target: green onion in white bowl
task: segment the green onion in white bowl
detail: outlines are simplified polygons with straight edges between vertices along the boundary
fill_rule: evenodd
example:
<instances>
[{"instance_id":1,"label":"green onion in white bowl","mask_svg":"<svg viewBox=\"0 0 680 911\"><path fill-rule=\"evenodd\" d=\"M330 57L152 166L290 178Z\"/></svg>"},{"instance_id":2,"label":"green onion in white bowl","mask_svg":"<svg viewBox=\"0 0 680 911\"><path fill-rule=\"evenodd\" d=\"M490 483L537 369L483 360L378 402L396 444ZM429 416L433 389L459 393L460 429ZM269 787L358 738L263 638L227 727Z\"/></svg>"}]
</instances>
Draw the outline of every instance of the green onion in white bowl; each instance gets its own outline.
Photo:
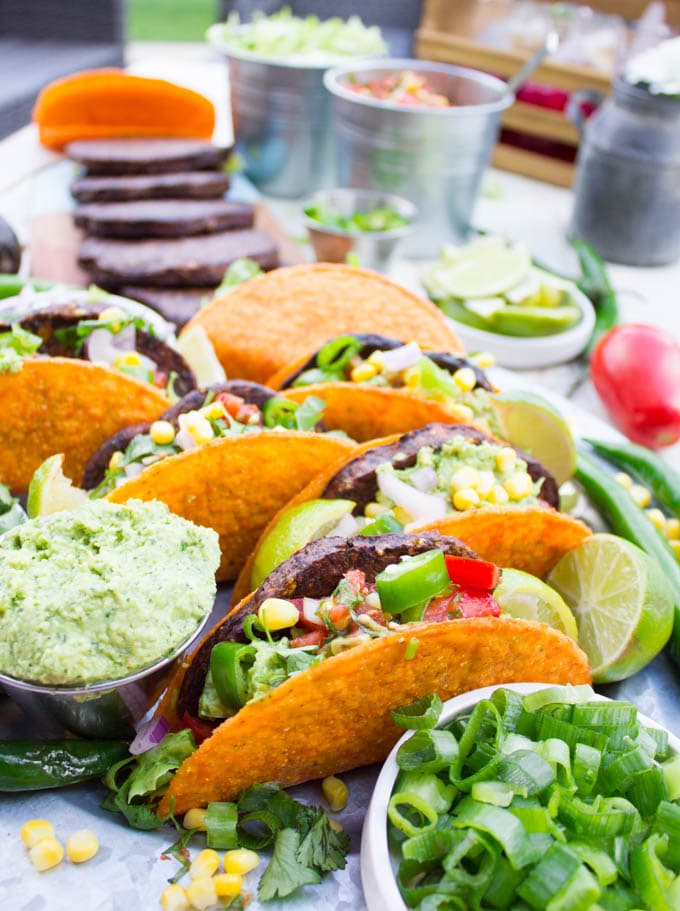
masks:
<instances>
[{"instance_id":1,"label":"green onion in white bowl","mask_svg":"<svg viewBox=\"0 0 680 911\"><path fill-rule=\"evenodd\" d=\"M415 730L402 738L384 764L368 811L362 843L362 878L369 911L457 911L469 908L512 909L527 911L592 911L598 909L669 911L680 908L680 741L640 713L631 703L609 701L586 687L548 687L537 683L478 689L447 702L436 729L432 726L442 703L435 696L422 701L397 719Z\"/></svg>"}]
</instances>

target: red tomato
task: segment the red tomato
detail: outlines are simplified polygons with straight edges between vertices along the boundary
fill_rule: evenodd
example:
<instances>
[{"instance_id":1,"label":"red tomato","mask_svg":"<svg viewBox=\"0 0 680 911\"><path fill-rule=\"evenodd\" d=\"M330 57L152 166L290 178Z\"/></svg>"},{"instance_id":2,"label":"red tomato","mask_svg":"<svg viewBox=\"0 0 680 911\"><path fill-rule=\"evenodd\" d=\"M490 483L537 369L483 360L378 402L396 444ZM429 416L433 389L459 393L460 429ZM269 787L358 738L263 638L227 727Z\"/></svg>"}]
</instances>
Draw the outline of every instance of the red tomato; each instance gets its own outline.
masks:
<instances>
[{"instance_id":1,"label":"red tomato","mask_svg":"<svg viewBox=\"0 0 680 911\"><path fill-rule=\"evenodd\" d=\"M431 622L435 623L455 619L461 615L457 604L458 592L452 594L441 596L433 599L427 607L422 618L424 622Z\"/></svg>"},{"instance_id":2,"label":"red tomato","mask_svg":"<svg viewBox=\"0 0 680 911\"><path fill-rule=\"evenodd\" d=\"M325 638L325 630L317 630L293 639L290 642L291 647L320 646L322 645Z\"/></svg>"},{"instance_id":3,"label":"red tomato","mask_svg":"<svg viewBox=\"0 0 680 911\"><path fill-rule=\"evenodd\" d=\"M461 590L461 593L456 605L464 618L492 616L500 616L500 607L493 597L488 591L471 589Z\"/></svg>"},{"instance_id":4,"label":"red tomato","mask_svg":"<svg viewBox=\"0 0 680 911\"><path fill-rule=\"evenodd\" d=\"M195 717L188 712L184 712L181 721L184 727L190 728L193 733L197 745L199 745L212 734L218 722L211 722Z\"/></svg>"},{"instance_id":5,"label":"red tomato","mask_svg":"<svg viewBox=\"0 0 680 911\"><path fill-rule=\"evenodd\" d=\"M446 564L450 579L455 584L465 587L480 589L491 590L498 584L500 577L500 569L492 563L481 560L455 556L445 555Z\"/></svg>"},{"instance_id":6,"label":"red tomato","mask_svg":"<svg viewBox=\"0 0 680 911\"><path fill-rule=\"evenodd\" d=\"M629 324L616 327L605 334L595 348L591 360L591 376L598 393L615 424L634 442L654 449L669 445L680 439L680 345L668 334L654 327L640 324Z\"/></svg>"}]
</instances>

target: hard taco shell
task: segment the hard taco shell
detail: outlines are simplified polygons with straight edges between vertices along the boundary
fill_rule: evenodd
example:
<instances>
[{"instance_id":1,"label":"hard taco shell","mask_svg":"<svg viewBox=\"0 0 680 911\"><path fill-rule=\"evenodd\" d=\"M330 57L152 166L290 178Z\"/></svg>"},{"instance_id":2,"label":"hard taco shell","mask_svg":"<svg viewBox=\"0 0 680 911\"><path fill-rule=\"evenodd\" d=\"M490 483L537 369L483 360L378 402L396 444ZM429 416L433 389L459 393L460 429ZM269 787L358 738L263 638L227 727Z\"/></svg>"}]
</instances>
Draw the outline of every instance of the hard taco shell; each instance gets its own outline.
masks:
<instances>
[{"instance_id":1,"label":"hard taco shell","mask_svg":"<svg viewBox=\"0 0 680 911\"><path fill-rule=\"evenodd\" d=\"M342 265L321 263L301 265L277 269L247 281L203 308L187 325L201 325L206 331L227 374L264 382L278 370L312 349L321 347L329 338L347 332L379 332L392 337L414 339L425 347L462 351L462 344L441 313L432 303L374 272Z\"/></svg>"}]
</instances>

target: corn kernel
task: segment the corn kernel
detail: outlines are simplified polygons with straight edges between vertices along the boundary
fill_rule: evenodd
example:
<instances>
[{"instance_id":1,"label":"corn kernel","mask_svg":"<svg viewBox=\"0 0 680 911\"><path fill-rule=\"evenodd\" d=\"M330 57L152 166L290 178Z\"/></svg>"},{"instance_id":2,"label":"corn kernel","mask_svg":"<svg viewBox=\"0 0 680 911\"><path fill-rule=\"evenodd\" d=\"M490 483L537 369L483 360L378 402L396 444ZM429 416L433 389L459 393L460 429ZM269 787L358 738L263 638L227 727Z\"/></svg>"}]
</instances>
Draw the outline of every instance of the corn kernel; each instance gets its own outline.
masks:
<instances>
[{"instance_id":1,"label":"corn kernel","mask_svg":"<svg viewBox=\"0 0 680 911\"><path fill-rule=\"evenodd\" d=\"M111 470L115 470L120 467L123 461L124 457L123 452L118 450L113 452L109 460L108 467Z\"/></svg>"},{"instance_id":2,"label":"corn kernel","mask_svg":"<svg viewBox=\"0 0 680 911\"><path fill-rule=\"evenodd\" d=\"M244 875L250 872L256 868L260 862L260 857L255 851L243 848L227 851L224 856L224 869L226 873L236 875Z\"/></svg>"},{"instance_id":3,"label":"corn kernel","mask_svg":"<svg viewBox=\"0 0 680 911\"><path fill-rule=\"evenodd\" d=\"M469 509L479 504L480 500L479 496L475 490L471 488L456 490L453 499L453 504L456 509L461 511Z\"/></svg>"},{"instance_id":4,"label":"corn kernel","mask_svg":"<svg viewBox=\"0 0 680 911\"><path fill-rule=\"evenodd\" d=\"M96 855L99 849L99 843L95 834L91 830L83 829L77 831L68 837L66 844L66 851L68 858L71 862L76 864L86 862Z\"/></svg>"},{"instance_id":5,"label":"corn kernel","mask_svg":"<svg viewBox=\"0 0 680 911\"><path fill-rule=\"evenodd\" d=\"M476 385L476 375L473 369L469 367L461 367L453 373L452 377L457 386L463 391L470 391L474 389Z\"/></svg>"},{"instance_id":6,"label":"corn kernel","mask_svg":"<svg viewBox=\"0 0 680 911\"><path fill-rule=\"evenodd\" d=\"M186 894L191 907L197 911L206 911L218 903L218 898L215 884L212 878L207 877L193 879L186 889Z\"/></svg>"},{"instance_id":7,"label":"corn kernel","mask_svg":"<svg viewBox=\"0 0 680 911\"><path fill-rule=\"evenodd\" d=\"M450 483L451 488L455 491L470 488L475 489L479 481L479 472L474 466L463 466L455 471L451 478Z\"/></svg>"},{"instance_id":8,"label":"corn kernel","mask_svg":"<svg viewBox=\"0 0 680 911\"><path fill-rule=\"evenodd\" d=\"M396 520L405 526L409 524L413 521L412 515L404 508L400 506L394 507L393 513Z\"/></svg>"},{"instance_id":9,"label":"corn kernel","mask_svg":"<svg viewBox=\"0 0 680 911\"><path fill-rule=\"evenodd\" d=\"M367 362L378 368L378 371L380 371L382 367L383 363L383 351L375 350L367 357Z\"/></svg>"},{"instance_id":10,"label":"corn kernel","mask_svg":"<svg viewBox=\"0 0 680 911\"><path fill-rule=\"evenodd\" d=\"M181 429L186 430L198 446L208 442L214 438L214 431L209 421L197 412L190 412L179 416L179 421Z\"/></svg>"},{"instance_id":11,"label":"corn kernel","mask_svg":"<svg viewBox=\"0 0 680 911\"><path fill-rule=\"evenodd\" d=\"M220 859L218 854L215 850L207 848L198 853L190 865L189 874L192 880L202 879L207 877L211 877L218 869L220 864Z\"/></svg>"},{"instance_id":12,"label":"corn kernel","mask_svg":"<svg viewBox=\"0 0 680 911\"><path fill-rule=\"evenodd\" d=\"M496 362L495 356L490 352L479 352L469 357L479 368L486 369L493 367Z\"/></svg>"},{"instance_id":13,"label":"corn kernel","mask_svg":"<svg viewBox=\"0 0 680 911\"><path fill-rule=\"evenodd\" d=\"M163 911L189 911L190 905L185 889L180 884L171 884L163 890L160 901Z\"/></svg>"},{"instance_id":14,"label":"corn kernel","mask_svg":"<svg viewBox=\"0 0 680 911\"><path fill-rule=\"evenodd\" d=\"M258 611L258 618L261 624L271 631L276 631L292 627L299 621L299 613L294 604L287 600L279 598L268 598L263 601Z\"/></svg>"},{"instance_id":15,"label":"corn kernel","mask_svg":"<svg viewBox=\"0 0 680 911\"><path fill-rule=\"evenodd\" d=\"M209 420L217 420L225 417L225 409L222 403L217 401L215 401L200 409L199 413Z\"/></svg>"},{"instance_id":16,"label":"corn kernel","mask_svg":"<svg viewBox=\"0 0 680 911\"><path fill-rule=\"evenodd\" d=\"M352 369L351 376L352 381L358 383L366 381L376 376L378 372L378 368L372 363L365 362Z\"/></svg>"},{"instance_id":17,"label":"corn kernel","mask_svg":"<svg viewBox=\"0 0 680 911\"><path fill-rule=\"evenodd\" d=\"M665 533L666 537L670 540L680 540L680 519L676 518L669 518L666 522Z\"/></svg>"},{"instance_id":18,"label":"corn kernel","mask_svg":"<svg viewBox=\"0 0 680 911\"><path fill-rule=\"evenodd\" d=\"M332 830L339 833L344 831L342 824L336 819L331 817L329 820L329 825Z\"/></svg>"},{"instance_id":19,"label":"corn kernel","mask_svg":"<svg viewBox=\"0 0 680 911\"><path fill-rule=\"evenodd\" d=\"M641 485L633 484L629 491L632 498L637 505L641 508L645 508L650 505L652 498L650 491Z\"/></svg>"},{"instance_id":20,"label":"corn kernel","mask_svg":"<svg viewBox=\"0 0 680 911\"><path fill-rule=\"evenodd\" d=\"M241 874L227 872L214 875L212 880L216 893L219 898L233 898L241 894L243 884Z\"/></svg>"},{"instance_id":21,"label":"corn kernel","mask_svg":"<svg viewBox=\"0 0 680 911\"><path fill-rule=\"evenodd\" d=\"M646 509L645 511L648 518L657 529L664 532L666 524L666 518L663 512L657 508Z\"/></svg>"},{"instance_id":22,"label":"corn kernel","mask_svg":"<svg viewBox=\"0 0 680 911\"><path fill-rule=\"evenodd\" d=\"M367 518L376 518L389 511L388 507L382 504L375 502L371 502L365 507L364 514Z\"/></svg>"},{"instance_id":23,"label":"corn kernel","mask_svg":"<svg viewBox=\"0 0 680 911\"><path fill-rule=\"evenodd\" d=\"M453 404L448 407L449 412L455 421L466 424L472 423L474 417L474 413L472 409L466 405L460 404Z\"/></svg>"},{"instance_id":24,"label":"corn kernel","mask_svg":"<svg viewBox=\"0 0 680 911\"><path fill-rule=\"evenodd\" d=\"M614 475L615 480L625 488L625 489L630 490L633 485L633 481L630 475L624 472L619 472Z\"/></svg>"},{"instance_id":25,"label":"corn kernel","mask_svg":"<svg viewBox=\"0 0 680 911\"><path fill-rule=\"evenodd\" d=\"M417 389L420 383L420 371L414 367L410 367L403 372L403 381L405 386L410 389Z\"/></svg>"},{"instance_id":26,"label":"corn kernel","mask_svg":"<svg viewBox=\"0 0 680 911\"><path fill-rule=\"evenodd\" d=\"M670 540L669 544L675 555L678 560L680 560L680 540Z\"/></svg>"},{"instance_id":27,"label":"corn kernel","mask_svg":"<svg viewBox=\"0 0 680 911\"><path fill-rule=\"evenodd\" d=\"M345 808L348 802L349 792L345 783L339 778L335 776L329 776L322 780L322 792L331 812L338 812Z\"/></svg>"},{"instance_id":28,"label":"corn kernel","mask_svg":"<svg viewBox=\"0 0 680 911\"><path fill-rule=\"evenodd\" d=\"M503 485L511 500L517 501L532 495L534 491L532 479L526 471L512 475L504 481Z\"/></svg>"},{"instance_id":29,"label":"corn kernel","mask_svg":"<svg viewBox=\"0 0 680 911\"><path fill-rule=\"evenodd\" d=\"M175 430L173 426L169 421L163 420L159 420L152 423L149 432L151 439L156 445L166 445L172 443L175 438Z\"/></svg>"},{"instance_id":30,"label":"corn kernel","mask_svg":"<svg viewBox=\"0 0 680 911\"><path fill-rule=\"evenodd\" d=\"M64 849L60 842L54 837L43 838L31 847L29 851L29 856L34 867L38 872L43 872L56 866L63 860L64 854Z\"/></svg>"},{"instance_id":31,"label":"corn kernel","mask_svg":"<svg viewBox=\"0 0 680 911\"><path fill-rule=\"evenodd\" d=\"M47 838L55 838L55 830L53 826L49 821L42 819L33 819L25 823L22 827L20 833L21 838L27 848L31 848L40 841Z\"/></svg>"},{"instance_id":32,"label":"corn kernel","mask_svg":"<svg viewBox=\"0 0 680 911\"><path fill-rule=\"evenodd\" d=\"M496 463L498 470L504 473L510 471L514 468L517 458L516 452L511 447L503 447L496 453Z\"/></svg>"},{"instance_id":33,"label":"corn kernel","mask_svg":"<svg viewBox=\"0 0 680 911\"><path fill-rule=\"evenodd\" d=\"M509 500L509 495L502 485L496 483L492 488L487 497L487 501L491 504L496 505L505 505Z\"/></svg>"},{"instance_id":34,"label":"corn kernel","mask_svg":"<svg viewBox=\"0 0 680 911\"><path fill-rule=\"evenodd\" d=\"M478 494L482 499L486 499L494 486L495 482L495 477L492 471L486 470L479 470L479 476L476 488Z\"/></svg>"},{"instance_id":35,"label":"corn kernel","mask_svg":"<svg viewBox=\"0 0 680 911\"><path fill-rule=\"evenodd\" d=\"M106 308L99 314L98 319L104 322L113 323L111 327L115 334L120 328L120 324L126 317L122 310L119 307L111 306Z\"/></svg>"},{"instance_id":36,"label":"corn kernel","mask_svg":"<svg viewBox=\"0 0 680 911\"><path fill-rule=\"evenodd\" d=\"M184 815L183 822L184 829L198 829L204 831L207 829L205 821L206 815L206 810L202 808L192 808Z\"/></svg>"},{"instance_id":37,"label":"corn kernel","mask_svg":"<svg viewBox=\"0 0 680 911\"><path fill-rule=\"evenodd\" d=\"M115 367L138 367L142 365L141 357L136 351L132 351L128 352L125 352L118 355L114 358L113 365Z\"/></svg>"}]
</instances>

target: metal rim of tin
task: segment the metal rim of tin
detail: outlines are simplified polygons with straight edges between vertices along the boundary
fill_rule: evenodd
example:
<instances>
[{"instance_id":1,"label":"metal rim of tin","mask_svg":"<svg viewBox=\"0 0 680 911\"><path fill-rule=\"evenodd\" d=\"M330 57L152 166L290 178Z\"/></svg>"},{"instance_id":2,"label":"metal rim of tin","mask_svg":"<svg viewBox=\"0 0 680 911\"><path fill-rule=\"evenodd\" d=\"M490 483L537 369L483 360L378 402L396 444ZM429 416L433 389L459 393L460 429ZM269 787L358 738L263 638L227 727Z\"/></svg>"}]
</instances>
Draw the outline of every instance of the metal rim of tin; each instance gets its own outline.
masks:
<instances>
[{"instance_id":1,"label":"metal rim of tin","mask_svg":"<svg viewBox=\"0 0 680 911\"><path fill-rule=\"evenodd\" d=\"M344 237L381 239L398 238L405 236L413 230L414 225L418 218L418 209L414 204L405 198L395 194L383 193L377 190L356 188L339 187L321 190L304 200L301 205L305 227L309 230L317 231L324 234ZM385 231L350 231L326 225L304 214L304 210L310 205L326 197L345 194L353 196L377 197L383 200L383 204L392 208L400 215L408 220L408 224L401 227Z\"/></svg>"},{"instance_id":2,"label":"metal rim of tin","mask_svg":"<svg viewBox=\"0 0 680 911\"><path fill-rule=\"evenodd\" d=\"M408 58L372 58L364 61L358 60L351 63L343 63L328 69L323 78L326 89L333 95L344 100L376 109L413 114L426 114L440 117L467 116L500 112L510 106L515 101L515 96L501 79L478 70L467 67ZM358 94L347 89L342 80L360 68L365 73L373 70L398 72L405 70L427 73L442 73L448 76L456 76L487 87L500 93L500 97L495 101L485 103L444 107L406 106Z\"/></svg>"}]
</instances>

